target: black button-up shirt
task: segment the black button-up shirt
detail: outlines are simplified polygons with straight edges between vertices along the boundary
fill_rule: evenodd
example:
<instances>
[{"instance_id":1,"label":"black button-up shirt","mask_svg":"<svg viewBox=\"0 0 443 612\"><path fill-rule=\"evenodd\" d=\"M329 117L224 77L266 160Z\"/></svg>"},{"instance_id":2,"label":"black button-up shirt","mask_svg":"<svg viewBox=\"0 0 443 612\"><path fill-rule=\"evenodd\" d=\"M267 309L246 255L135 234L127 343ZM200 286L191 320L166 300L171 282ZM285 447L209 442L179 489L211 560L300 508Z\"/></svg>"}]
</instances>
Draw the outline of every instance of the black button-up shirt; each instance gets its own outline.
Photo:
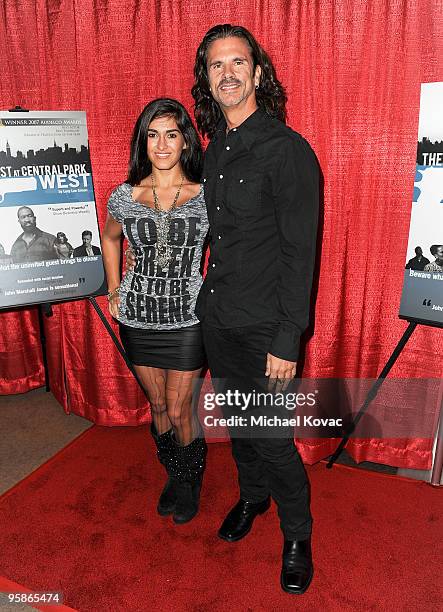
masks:
<instances>
[{"instance_id":1,"label":"black button-up shirt","mask_svg":"<svg viewBox=\"0 0 443 612\"><path fill-rule=\"evenodd\" d=\"M267 321L279 324L269 352L280 358L296 361L298 356L300 336L308 325L309 303L314 263L318 212L319 172L315 155L309 145L300 135L259 108L239 126L226 133L226 121L222 120L206 151L203 176L206 202L210 224L210 255L206 277L197 302L196 314L205 324L219 328L241 327Z\"/></svg>"},{"instance_id":2,"label":"black button-up shirt","mask_svg":"<svg viewBox=\"0 0 443 612\"><path fill-rule=\"evenodd\" d=\"M45 232L36 227L34 230L34 236L30 242L28 243L23 239L24 233L19 236L11 247L11 258L14 263L34 262L46 260L53 260L59 258L54 248L55 236Z\"/></svg>"}]
</instances>

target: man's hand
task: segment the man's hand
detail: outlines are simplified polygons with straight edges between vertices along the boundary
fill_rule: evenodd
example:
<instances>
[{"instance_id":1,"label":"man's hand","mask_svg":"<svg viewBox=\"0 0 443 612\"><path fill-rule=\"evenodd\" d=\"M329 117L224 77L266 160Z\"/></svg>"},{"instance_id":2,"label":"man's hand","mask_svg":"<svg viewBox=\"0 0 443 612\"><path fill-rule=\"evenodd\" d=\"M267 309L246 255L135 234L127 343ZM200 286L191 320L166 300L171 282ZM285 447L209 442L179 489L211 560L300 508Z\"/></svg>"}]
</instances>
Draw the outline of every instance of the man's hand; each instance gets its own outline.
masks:
<instances>
[{"instance_id":1,"label":"man's hand","mask_svg":"<svg viewBox=\"0 0 443 612\"><path fill-rule=\"evenodd\" d=\"M275 386L275 391L285 391L289 385L290 381L294 378L296 369L296 362L285 360L268 353L267 356L267 360L265 376L269 376L268 390L273 391Z\"/></svg>"},{"instance_id":2,"label":"man's hand","mask_svg":"<svg viewBox=\"0 0 443 612\"><path fill-rule=\"evenodd\" d=\"M126 264L126 269L130 271L133 271L135 267L136 262L136 258L130 246L125 250Z\"/></svg>"}]
</instances>

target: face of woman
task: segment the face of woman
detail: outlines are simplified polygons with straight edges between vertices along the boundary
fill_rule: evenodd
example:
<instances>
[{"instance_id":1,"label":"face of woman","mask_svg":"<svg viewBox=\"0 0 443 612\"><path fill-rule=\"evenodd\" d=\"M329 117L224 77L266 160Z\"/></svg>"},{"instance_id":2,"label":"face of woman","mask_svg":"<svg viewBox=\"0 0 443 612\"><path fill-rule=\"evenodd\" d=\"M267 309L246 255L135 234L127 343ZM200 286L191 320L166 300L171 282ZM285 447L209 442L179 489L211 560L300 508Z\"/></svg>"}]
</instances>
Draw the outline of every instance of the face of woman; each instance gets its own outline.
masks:
<instances>
[{"instance_id":1,"label":"face of woman","mask_svg":"<svg viewBox=\"0 0 443 612\"><path fill-rule=\"evenodd\" d=\"M179 162L182 151L187 146L184 138L177 125L175 118L171 116L165 116L154 119L150 124L148 128L147 141L147 154L149 159L154 167L160 170L170 170Z\"/></svg>"}]
</instances>

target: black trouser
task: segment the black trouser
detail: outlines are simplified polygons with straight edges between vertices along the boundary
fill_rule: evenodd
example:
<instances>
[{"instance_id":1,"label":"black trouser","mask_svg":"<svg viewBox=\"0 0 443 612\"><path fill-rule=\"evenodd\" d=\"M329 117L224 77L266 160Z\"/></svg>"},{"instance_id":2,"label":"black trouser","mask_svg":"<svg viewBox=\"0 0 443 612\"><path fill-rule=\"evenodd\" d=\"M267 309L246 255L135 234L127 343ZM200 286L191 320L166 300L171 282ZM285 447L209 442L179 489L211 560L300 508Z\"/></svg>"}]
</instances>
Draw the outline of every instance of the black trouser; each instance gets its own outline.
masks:
<instances>
[{"instance_id":1,"label":"black trouser","mask_svg":"<svg viewBox=\"0 0 443 612\"><path fill-rule=\"evenodd\" d=\"M309 506L309 484L303 464L297 451L290 431L282 429L283 437L277 437L275 431L264 433L264 438L257 429L245 433L245 437L239 438L239 428L231 430L232 452L238 471L241 498L246 501L255 502L263 501L270 493L277 504L281 528L286 539L305 539L310 536L312 521ZM247 378L253 385L253 379L264 381L265 377L266 358L276 326L272 324L262 324L238 328L220 329L202 324L202 332L212 379L235 379L241 376L242 386ZM241 414L241 408L237 408L237 414Z\"/></svg>"}]
</instances>

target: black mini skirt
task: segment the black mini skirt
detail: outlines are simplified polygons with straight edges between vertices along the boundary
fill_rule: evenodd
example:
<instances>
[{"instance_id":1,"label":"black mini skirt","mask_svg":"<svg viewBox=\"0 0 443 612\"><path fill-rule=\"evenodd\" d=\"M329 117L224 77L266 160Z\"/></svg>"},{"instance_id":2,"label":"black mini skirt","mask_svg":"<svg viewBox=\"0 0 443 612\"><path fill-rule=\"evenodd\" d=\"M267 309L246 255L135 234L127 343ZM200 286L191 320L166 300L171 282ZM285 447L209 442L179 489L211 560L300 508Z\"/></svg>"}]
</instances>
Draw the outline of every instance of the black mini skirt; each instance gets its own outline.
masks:
<instances>
[{"instance_id":1,"label":"black mini skirt","mask_svg":"<svg viewBox=\"0 0 443 612\"><path fill-rule=\"evenodd\" d=\"M195 370L204 366L205 358L200 322L194 325L173 330L154 330L137 328L120 324L120 335L123 346L130 360L134 365L147 366L165 369L171 369L183 371Z\"/></svg>"}]
</instances>

